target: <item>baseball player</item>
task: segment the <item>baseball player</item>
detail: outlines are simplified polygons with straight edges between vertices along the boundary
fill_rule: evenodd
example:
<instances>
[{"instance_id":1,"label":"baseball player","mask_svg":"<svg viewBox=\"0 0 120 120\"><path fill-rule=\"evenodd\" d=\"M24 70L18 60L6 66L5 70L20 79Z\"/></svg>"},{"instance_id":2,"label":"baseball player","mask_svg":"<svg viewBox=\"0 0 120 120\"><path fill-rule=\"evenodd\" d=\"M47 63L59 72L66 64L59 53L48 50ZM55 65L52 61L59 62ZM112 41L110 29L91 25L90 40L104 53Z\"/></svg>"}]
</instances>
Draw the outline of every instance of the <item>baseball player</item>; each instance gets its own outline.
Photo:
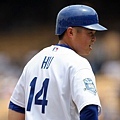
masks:
<instances>
[{"instance_id":1,"label":"baseball player","mask_svg":"<svg viewBox=\"0 0 120 120\"><path fill-rule=\"evenodd\" d=\"M82 57L89 54L96 39L95 35L96 31L103 31L108 29L99 24L98 16L95 10L89 6L83 5L71 5L64 8L58 13L56 21L56 29L55 34L58 35L59 40L58 44L47 47L42 50L38 53L28 62L24 68L22 73L10 99L9 107L8 120L98 120L98 116L101 110L101 106L96 87L96 83L94 74L88 60Z\"/></svg>"}]
</instances>

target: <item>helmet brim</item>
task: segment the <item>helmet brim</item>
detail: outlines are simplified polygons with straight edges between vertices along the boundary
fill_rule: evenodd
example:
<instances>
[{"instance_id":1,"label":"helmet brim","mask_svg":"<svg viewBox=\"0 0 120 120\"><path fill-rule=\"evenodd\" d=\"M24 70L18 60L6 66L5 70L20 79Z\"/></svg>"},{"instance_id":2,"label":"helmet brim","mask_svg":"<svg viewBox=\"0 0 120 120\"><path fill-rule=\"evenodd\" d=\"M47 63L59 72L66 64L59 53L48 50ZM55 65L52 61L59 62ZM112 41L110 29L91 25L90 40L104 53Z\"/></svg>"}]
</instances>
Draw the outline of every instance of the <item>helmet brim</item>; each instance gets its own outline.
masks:
<instances>
[{"instance_id":1,"label":"helmet brim","mask_svg":"<svg viewBox=\"0 0 120 120\"><path fill-rule=\"evenodd\" d=\"M106 28L101 25L97 23L98 24L87 25L89 26L82 26L85 28L98 31L104 31L108 29Z\"/></svg>"}]
</instances>

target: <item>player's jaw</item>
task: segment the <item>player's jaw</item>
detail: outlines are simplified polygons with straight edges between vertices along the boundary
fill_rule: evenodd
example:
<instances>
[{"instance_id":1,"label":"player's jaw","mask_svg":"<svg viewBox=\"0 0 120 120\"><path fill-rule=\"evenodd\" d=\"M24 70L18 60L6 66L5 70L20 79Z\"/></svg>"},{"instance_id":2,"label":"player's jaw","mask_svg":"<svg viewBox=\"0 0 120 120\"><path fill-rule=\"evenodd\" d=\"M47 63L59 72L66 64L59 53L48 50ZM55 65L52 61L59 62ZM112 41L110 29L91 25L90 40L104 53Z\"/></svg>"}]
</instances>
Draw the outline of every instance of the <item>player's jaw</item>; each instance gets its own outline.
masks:
<instances>
[{"instance_id":1,"label":"player's jaw","mask_svg":"<svg viewBox=\"0 0 120 120\"><path fill-rule=\"evenodd\" d=\"M88 44L84 46L85 45L78 44L74 47L74 51L78 54L82 56L86 56L89 55L93 47L92 44Z\"/></svg>"},{"instance_id":2,"label":"player's jaw","mask_svg":"<svg viewBox=\"0 0 120 120\"><path fill-rule=\"evenodd\" d=\"M75 48L75 51L80 55L85 56L90 54L90 53L93 49L94 41L95 43L96 39L92 39L89 37L85 37L84 35L84 38L79 39L77 43L74 48ZM81 41L81 39L82 39L82 40Z\"/></svg>"}]
</instances>

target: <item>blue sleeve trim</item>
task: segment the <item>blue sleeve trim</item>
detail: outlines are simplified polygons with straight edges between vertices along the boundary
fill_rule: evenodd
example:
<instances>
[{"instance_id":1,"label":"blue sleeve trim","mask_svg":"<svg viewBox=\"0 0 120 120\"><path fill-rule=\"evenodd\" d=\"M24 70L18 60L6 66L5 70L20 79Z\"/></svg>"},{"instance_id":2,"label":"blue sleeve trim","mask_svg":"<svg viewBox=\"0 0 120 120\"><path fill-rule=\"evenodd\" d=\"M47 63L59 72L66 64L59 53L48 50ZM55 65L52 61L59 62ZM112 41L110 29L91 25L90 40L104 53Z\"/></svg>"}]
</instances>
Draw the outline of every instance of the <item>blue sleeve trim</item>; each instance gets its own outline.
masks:
<instances>
[{"instance_id":1,"label":"blue sleeve trim","mask_svg":"<svg viewBox=\"0 0 120 120\"><path fill-rule=\"evenodd\" d=\"M11 109L17 112L19 112L25 114L25 108L19 106L10 101L9 105L9 109Z\"/></svg>"},{"instance_id":2,"label":"blue sleeve trim","mask_svg":"<svg viewBox=\"0 0 120 120\"><path fill-rule=\"evenodd\" d=\"M89 106L85 106L80 113L80 120L98 120L98 106L96 105L87 105Z\"/></svg>"}]
</instances>

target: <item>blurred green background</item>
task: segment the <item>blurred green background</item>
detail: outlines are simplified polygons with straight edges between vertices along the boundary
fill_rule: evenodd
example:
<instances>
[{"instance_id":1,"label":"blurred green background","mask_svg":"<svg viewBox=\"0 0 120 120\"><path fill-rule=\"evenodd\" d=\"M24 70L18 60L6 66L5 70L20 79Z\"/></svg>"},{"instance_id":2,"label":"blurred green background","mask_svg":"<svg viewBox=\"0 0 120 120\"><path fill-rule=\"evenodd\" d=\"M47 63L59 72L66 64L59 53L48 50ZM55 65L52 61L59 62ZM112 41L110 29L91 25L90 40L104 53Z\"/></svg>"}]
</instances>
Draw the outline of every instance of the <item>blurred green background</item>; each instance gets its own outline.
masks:
<instances>
[{"instance_id":1,"label":"blurred green background","mask_svg":"<svg viewBox=\"0 0 120 120\"><path fill-rule=\"evenodd\" d=\"M45 47L52 44L56 44L58 41L57 37L54 35L55 27L56 16L60 9L68 5L75 4L83 4L88 5L94 8L98 13L100 19L100 23L104 26L108 28L108 31L102 32L97 33L97 41L94 46L94 48L90 56L87 57L91 64L94 72L96 76L98 91L101 100L102 108L102 113L99 118L101 120L120 120L120 14L119 16L120 10L119 8L120 4L112 0L107 1L103 0L63 0L57 1L51 0L47 1L43 0L11 0L9 1L0 1L0 120L7 120L8 105L11 94L20 76L24 66L35 54Z\"/></svg>"}]
</instances>

